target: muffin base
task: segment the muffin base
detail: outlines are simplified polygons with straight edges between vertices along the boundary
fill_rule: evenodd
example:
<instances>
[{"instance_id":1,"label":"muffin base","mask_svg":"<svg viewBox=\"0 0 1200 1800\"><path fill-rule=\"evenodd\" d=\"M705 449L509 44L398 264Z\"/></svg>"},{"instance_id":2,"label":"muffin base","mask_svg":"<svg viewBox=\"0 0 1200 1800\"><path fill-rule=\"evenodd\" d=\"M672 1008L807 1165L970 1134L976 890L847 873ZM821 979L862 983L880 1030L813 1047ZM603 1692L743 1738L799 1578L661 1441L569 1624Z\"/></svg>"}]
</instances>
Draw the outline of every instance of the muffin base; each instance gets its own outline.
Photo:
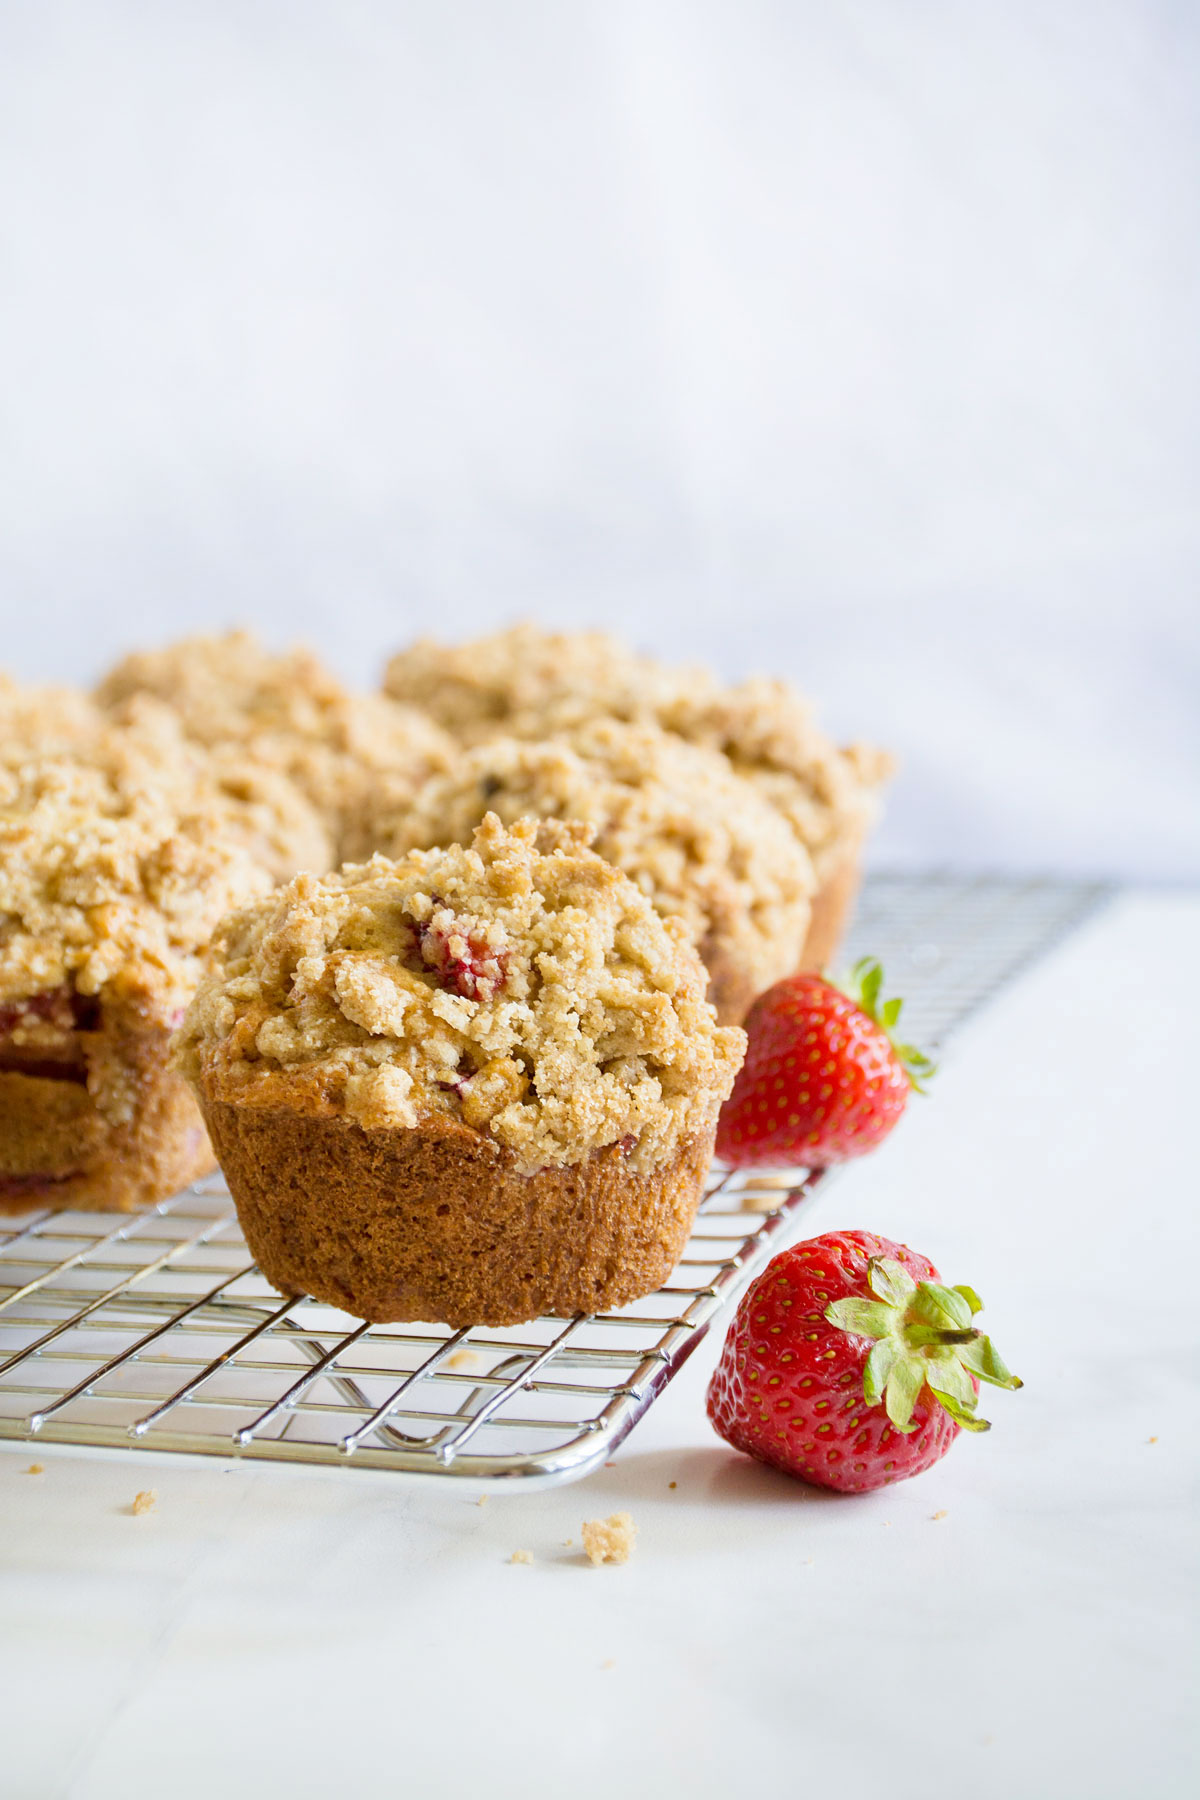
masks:
<instances>
[{"instance_id":1,"label":"muffin base","mask_svg":"<svg viewBox=\"0 0 1200 1800\"><path fill-rule=\"evenodd\" d=\"M835 957L851 917L861 881L861 865L859 847L856 843L836 862L814 895L810 922L799 967L804 971L819 972L827 968Z\"/></svg>"},{"instance_id":2,"label":"muffin base","mask_svg":"<svg viewBox=\"0 0 1200 1800\"><path fill-rule=\"evenodd\" d=\"M687 1140L670 1163L647 1174L630 1171L623 1145L607 1145L576 1165L519 1174L508 1151L459 1121L436 1116L415 1129L367 1130L347 1118L233 1103L201 1096L201 1105L249 1247L265 1277L283 1293L305 1293L370 1322L440 1322L454 1327L514 1325L546 1313L562 1315L611 1309L654 1291L677 1263L689 1236L712 1153L712 1134Z\"/></svg>"},{"instance_id":3,"label":"muffin base","mask_svg":"<svg viewBox=\"0 0 1200 1800\"><path fill-rule=\"evenodd\" d=\"M74 1033L71 1058L63 1056L58 1074L22 1072L19 1068L0 1069L0 1215L42 1208L129 1211L165 1199L216 1165L198 1108L187 1084L166 1066L171 1031L166 1025L131 1024L109 1015L101 1018L99 1029Z\"/></svg>"}]
</instances>

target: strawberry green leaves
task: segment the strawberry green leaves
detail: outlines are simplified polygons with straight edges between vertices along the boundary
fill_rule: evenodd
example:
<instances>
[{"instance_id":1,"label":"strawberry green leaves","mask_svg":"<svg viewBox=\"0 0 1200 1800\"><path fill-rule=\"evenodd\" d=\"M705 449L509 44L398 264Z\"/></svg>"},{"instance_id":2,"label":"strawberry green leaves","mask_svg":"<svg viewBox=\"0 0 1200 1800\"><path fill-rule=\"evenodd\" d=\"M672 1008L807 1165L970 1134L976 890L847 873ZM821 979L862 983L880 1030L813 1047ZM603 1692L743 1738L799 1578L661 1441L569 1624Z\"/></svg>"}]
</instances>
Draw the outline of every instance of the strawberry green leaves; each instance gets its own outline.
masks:
<instances>
[{"instance_id":1,"label":"strawberry green leaves","mask_svg":"<svg viewBox=\"0 0 1200 1800\"><path fill-rule=\"evenodd\" d=\"M924 1084L936 1073L936 1064L920 1050L897 1039L894 1033L904 1004L900 998L892 998L880 1005L883 976L882 963L875 957L865 957L858 960L844 979L836 984L871 1020L880 1026L889 1038L913 1089L921 1094L926 1091Z\"/></svg>"},{"instance_id":2,"label":"strawberry green leaves","mask_svg":"<svg viewBox=\"0 0 1200 1800\"><path fill-rule=\"evenodd\" d=\"M950 1287L931 1281L914 1282L900 1262L879 1256L868 1262L867 1286L876 1299L848 1298L830 1304L825 1311L827 1321L850 1334L876 1340L864 1367L863 1392L867 1405L883 1404L892 1426L905 1436L915 1429L911 1417L923 1388L964 1430L989 1430L989 1422L977 1416L976 1380L1012 1390L1023 1384L1009 1371L992 1344L971 1322L983 1305L974 1290L966 1286Z\"/></svg>"}]
</instances>

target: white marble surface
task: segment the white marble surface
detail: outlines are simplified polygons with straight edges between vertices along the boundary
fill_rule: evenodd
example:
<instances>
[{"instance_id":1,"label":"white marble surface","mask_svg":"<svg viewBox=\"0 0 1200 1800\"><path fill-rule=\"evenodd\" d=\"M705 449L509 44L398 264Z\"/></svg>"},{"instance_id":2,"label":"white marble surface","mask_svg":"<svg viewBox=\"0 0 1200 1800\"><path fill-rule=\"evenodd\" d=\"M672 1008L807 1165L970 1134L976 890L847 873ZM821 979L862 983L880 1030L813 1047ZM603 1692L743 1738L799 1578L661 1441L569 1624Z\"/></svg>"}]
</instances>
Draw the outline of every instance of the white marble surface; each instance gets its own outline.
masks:
<instances>
[{"instance_id":1,"label":"white marble surface","mask_svg":"<svg viewBox=\"0 0 1200 1800\"><path fill-rule=\"evenodd\" d=\"M523 611L561 624L612 624L665 655L797 677L839 733L877 736L903 759L877 853L882 859L1200 879L1200 832L1179 827L1196 806L1200 422L1200 9L1190 0L570 0L352 0L211 0L183 7L132 0L2 0L0 31L0 660L27 676L88 678L134 643L248 619L273 636L303 632L357 678L418 628L465 636Z\"/></svg>"},{"instance_id":2,"label":"white marble surface","mask_svg":"<svg viewBox=\"0 0 1200 1800\"><path fill-rule=\"evenodd\" d=\"M383 1476L72 1454L10 1449L1 1456L0 1790L18 1800L140 1800L154 1796L490 1795L502 1800L837 1792L845 1800L967 1792L977 1800L1170 1800L1196 1791L1195 1327L1179 1275L1195 1266L1194 1017L1179 989L1180 956L1200 928L1200 897L1126 896L1006 995L961 1036L937 1086L886 1148L815 1202L809 1231L858 1224L909 1240L984 1294L989 1325L1026 1389L989 1397L992 1434L960 1442L934 1472L872 1498L824 1498L734 1455L709 1432L701 1405L715 1334L606 1469L583 1485L489 1498ZM563 1545L590 1515L631 1509L642 1533L631 1565L594 1571ZM133 1492L153 1484L161 1497L154 1515L130 1517ZM515 1548L533 1552L532 1568L507 1562Z\"/></svg>"}]
</instances>

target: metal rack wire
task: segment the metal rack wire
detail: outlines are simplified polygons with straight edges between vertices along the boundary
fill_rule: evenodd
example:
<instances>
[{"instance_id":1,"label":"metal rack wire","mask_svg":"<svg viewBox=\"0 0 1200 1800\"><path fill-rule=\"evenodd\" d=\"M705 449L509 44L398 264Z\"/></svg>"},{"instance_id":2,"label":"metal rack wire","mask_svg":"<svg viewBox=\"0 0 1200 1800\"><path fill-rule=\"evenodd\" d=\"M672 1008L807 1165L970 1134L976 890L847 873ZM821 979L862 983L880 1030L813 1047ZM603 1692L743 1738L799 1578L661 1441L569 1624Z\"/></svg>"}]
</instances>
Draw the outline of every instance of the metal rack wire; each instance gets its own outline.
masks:
<instances>
[{"instance_id":1,"label":"metal rack wire","mask_svg":"<svg viewBox=\"0 0 1200 1800\"><path fill-rule=\"evenodd\" d=\"M147 1449L545 1483L579 1477L607 1459L686 1360L724 1304L765 1261L826 1176L799 1170L780 1176L714 1172L686 1253L666 1287L617 1313L539 1320L508 1330L365 1324L309 1299L281 1298L250 1261L227 1191L218 1179L201 1183L149 1212L133 1215L42 1212L11 1221L0 1235L0 1437L70 1444ZM904 1020L916 1039L935 1043L1096 907L1108 891L1096 885L977 878L880 876L867 884L850 948L880 953L910 1004Z\"/></svg>"}]
</instances>

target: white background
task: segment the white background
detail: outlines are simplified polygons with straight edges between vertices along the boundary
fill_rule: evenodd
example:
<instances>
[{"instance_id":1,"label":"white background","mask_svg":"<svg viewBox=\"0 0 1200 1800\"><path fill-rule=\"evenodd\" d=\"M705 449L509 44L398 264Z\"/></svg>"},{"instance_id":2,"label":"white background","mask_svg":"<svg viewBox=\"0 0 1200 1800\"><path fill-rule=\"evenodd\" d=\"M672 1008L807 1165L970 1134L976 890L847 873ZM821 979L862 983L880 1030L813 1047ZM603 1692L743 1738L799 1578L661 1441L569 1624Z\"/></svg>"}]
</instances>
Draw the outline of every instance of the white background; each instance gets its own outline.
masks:
<instances>
[{"instance_id":1,"label":"white background","mask_svg":"<svg viewBox=\"0 0 1200 1800\"><path fill-rule=\"evenodd\" d=\"M609 622L666 654L794 675L839 731L883 738L904 760L879 858L1130 872L1159 879L1200 874L1197 591L1200 10L1185 0L825 1L429 4L0 0L0 584L5 658L21 675L88 677L128 644L239 619L322 643L346 674L365 680L387 648L419 628L458 635L521 613L562 622Z\"/></svg>"}]
</instances>

